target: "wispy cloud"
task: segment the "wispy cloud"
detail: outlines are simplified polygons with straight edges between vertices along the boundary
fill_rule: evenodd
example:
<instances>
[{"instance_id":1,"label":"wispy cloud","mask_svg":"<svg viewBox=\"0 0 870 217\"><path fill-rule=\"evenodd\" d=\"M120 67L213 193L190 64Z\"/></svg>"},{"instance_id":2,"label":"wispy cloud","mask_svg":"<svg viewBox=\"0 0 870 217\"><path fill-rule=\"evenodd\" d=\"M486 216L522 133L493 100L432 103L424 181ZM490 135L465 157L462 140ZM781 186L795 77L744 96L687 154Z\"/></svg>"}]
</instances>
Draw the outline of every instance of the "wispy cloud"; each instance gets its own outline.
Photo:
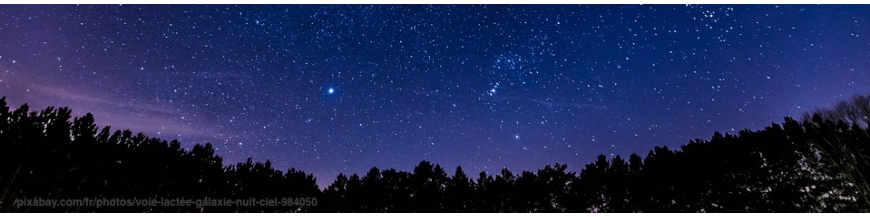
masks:
<instances>
[{"instance_id":1,"label":"wispy cloud","mask_svg":"<svg viewBox=\"0 0 870 217\"><path fill-rule=\"evenodd\" d=\"M414 90L413 89L413 93L418 94L424 95L426 96L443 97L447 96L447 94L436 90L436 91L415 90Z\"/></svg>"},{"instance_id":2,"label":"wispy cloud","mask_svg":"<svg viewBox=\"0 0 870 217\"><path fill-rule=\"evenodd\" d=\"M63 88L45 85L34 85L32 90L45 96L57 99L69 100L94 105L98 105L106 107L113 107L121 109L146 112L152 114L172 115L178 113L178 109L174 109L170 106L164 105L158 105L154 103L141 102L129 103L125 102L125 100L112 100L110 99L97 97L92 94L83 94L87 92L81 89L67 88ZM101 97L108 97L105 95Z\"/></svg>"},{"instance_id":3,"label":"wispy cloud","mask_svg":"<svg viewBox=\"0 0 870 217\"><path fill-rule=\"evenodd\" d=\"M601 109L607 109L607 107L603 105L592 104L588 103L565 102L551 101L547 101L534 98L509 96L497 95L490 98L497 100L522 101L535 103L538 104L550 107L559 108L580 108Z\"/></svg>"},{"instance_id":4,"label":"wispy cloud","mask_svg":"<svg viewBox=\"0 0 870 217\"><path fill-rule=\"evenodd\" d=\"M65 107L70 107L77 117L87 113L93 113L99 125L110 125L114 129L129 129L136 132L143 132L155 137L157 132L163 134L193 136L203 136L212 135L218 132L207 124L203 124L193 120L187 121L178 119L184 112L176 106L140 99L117 97L109 93L103 93L97 94L95 90L65 85L53 85L35 81L27 76L20 74L0 74L0 93L9 97L16 96L16 99L9 98L10 103L27 103L31 105L31 109L41 109L48 106Z\"/></svg>"}]
</instances>

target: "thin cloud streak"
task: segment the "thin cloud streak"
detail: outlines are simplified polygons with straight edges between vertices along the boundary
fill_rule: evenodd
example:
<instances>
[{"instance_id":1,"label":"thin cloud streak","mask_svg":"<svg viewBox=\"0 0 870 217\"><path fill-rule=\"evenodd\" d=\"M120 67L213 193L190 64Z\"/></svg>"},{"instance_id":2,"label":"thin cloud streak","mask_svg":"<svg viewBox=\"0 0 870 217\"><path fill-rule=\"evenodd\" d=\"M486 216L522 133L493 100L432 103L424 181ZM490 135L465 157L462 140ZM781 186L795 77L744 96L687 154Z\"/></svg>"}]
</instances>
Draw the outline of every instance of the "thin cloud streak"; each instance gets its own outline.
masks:
<instances>
[{"instance_id":1,"label":"thin cloud streak","mask_svg":"<svg viewBox=\"0 0 870 217\"><path fill-rule=\"evenodd\" d=\"M523 97L505 96L493 96L492 98L496 100L521 101L530 102L550 107L559 108L580 108L603 109L607 109L607 107L603 105L600 105L585 103L562 102L548 101L532 98Z\"/></svg>"}]
</instances>

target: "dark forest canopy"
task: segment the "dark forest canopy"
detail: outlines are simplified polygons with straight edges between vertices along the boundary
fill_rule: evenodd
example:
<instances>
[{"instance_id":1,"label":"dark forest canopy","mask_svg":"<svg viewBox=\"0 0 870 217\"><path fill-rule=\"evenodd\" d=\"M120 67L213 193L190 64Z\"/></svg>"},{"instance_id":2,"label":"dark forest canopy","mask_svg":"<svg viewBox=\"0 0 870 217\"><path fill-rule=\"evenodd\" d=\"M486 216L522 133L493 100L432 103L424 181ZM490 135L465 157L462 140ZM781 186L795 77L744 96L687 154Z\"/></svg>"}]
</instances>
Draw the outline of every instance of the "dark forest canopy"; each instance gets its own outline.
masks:
<instances>
[{"instance_id":1,"label":"dark forest canopy","mask_svg":"<svg viewBox=\"0 0 870 217\"><path fill-rule=\"evenodd\" d=\"M548 165L536 171L512 172L506 168L497 174L466 174L462 167L448 168L422 160L412 171L373 168L365 174L339 175L334 182L321 192L313 175L292 168L284 171L273 168L269 160L264 163L248 161L225 166L220 156L215 155L211 144L196 145L189 150L183 149L178 141L168 141L130 132L97 127L91 114L73 118L69 108L50 108L31 112L27 104L11 111L2 97L0 106L0 210L7 212L358 212L867 212L870 206L870 132L859 120L866 120L866 115L854 115L846 102L842 107L847 118L837 118L837 108L806 116L802 121L789 118L758 131L744 130L735 135L715 133L709 141L693 140L678 150L657 146L643 157L635 154L610 158L600 154L596 161L585 165L579 173L569 172L564 164ZM317 198L317 206L261 206L185 207L148 206L118 207L15 207L15 199L74 199L85 198L127 198L150 199L177 198L203 199L218 198Z\"/></svg>"}]
</instances>

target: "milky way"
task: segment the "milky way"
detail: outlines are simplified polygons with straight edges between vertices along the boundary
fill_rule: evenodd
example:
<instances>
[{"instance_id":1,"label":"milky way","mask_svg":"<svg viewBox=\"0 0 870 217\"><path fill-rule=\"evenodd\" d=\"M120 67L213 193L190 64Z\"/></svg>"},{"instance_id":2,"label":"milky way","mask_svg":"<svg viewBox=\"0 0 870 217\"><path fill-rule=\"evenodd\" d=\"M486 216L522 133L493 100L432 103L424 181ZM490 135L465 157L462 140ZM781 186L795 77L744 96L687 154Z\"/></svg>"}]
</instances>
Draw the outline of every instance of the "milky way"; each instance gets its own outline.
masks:
<instances>
[{"instance_id":1,"label":"milky way","mask_svg":"<svg viewBox=\"0 0 870 217\"><path fill-rule=\"evenodd\" d=\"M474 174L479 171L496 172L505 166L515 171L540 168L547 163L568 163L574 171L600 154L611 155L643 154L656 145L676 147L696 138L709 138L714 131L727 132L756 129L857 94L870 94L870 6L680 5L627 6L623 5L533 5L339 6L115 5L16 6L0 5L0 91L14 107L27 102L35 109L51 106L70 106L78 116L91 111L100 125L145 132L148 136L181 140L187 148L196 143L212 142L227 164L248 159L271 160L278 169L293 167L315 174L322 188L339 173L362 173L372 166L409 170L423 159L444 165L450 173L457 164Z\"/></svg>"}]
</instances>

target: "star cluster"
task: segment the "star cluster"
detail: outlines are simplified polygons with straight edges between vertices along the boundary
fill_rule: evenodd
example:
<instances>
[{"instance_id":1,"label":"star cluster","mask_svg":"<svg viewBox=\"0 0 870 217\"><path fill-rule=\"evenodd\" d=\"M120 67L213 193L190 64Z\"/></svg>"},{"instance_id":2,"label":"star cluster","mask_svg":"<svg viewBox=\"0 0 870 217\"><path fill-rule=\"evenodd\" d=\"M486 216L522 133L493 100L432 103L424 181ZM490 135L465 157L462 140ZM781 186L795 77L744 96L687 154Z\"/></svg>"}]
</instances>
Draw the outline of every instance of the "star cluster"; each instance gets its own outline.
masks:
<instances>
[{"instance_id":1,"label":"star cluster","mask_svg":"<svg viewBox=\"0 0 870 217\"><path fill-rule=\"evenodd\" d=\"M708 138L714 131L735 132L745 128L755 129L850 96L870 92L870 31L868 6L752 5L460 5L80 5L9 5L0 7L0 90L13 105L28 103L33 107L70 106L78 116L91 111L99 123L167 139L179 139L188 147L196 143L212 142L228 164L246 159L271 160L277 168L295 167L315 174L323 187L339 173L362 173L372 166L408 170L423 159L451 168L461 164L468 172L535 169L549 163L568 163L576 170L599 154L613 155L644 154L655 145L677 146L696 138Z\"/></svg>"}]
</instances>

